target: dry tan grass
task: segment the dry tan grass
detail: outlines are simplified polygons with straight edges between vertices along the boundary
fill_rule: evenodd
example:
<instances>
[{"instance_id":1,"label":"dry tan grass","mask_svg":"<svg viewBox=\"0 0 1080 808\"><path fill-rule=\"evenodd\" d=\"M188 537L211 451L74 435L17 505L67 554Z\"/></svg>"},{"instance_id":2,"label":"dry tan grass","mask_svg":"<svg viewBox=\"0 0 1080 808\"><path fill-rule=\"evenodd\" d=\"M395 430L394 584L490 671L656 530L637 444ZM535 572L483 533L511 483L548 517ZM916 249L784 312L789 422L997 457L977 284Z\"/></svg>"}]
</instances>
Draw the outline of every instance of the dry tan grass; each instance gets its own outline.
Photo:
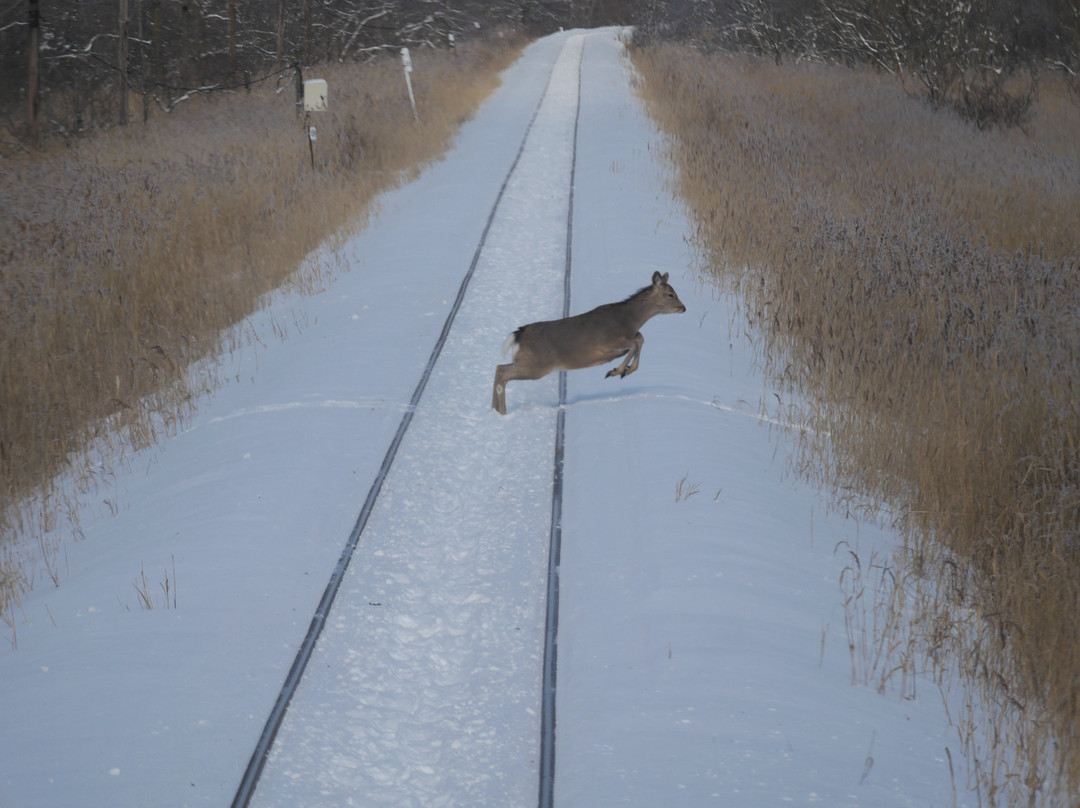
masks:
<instances>
[{"instance_id":1,"label":"dry tan grass","mask_svg":"<svg viewBox=\"0 0 1080 808\"><path fill-rule=\"evenodd\" d=\"M808 394L810 413L831 442L807 444L804 462L839 491L885 503L898 518L908 540L896 558L855 566L878 580L874 666L881 684L927 666L944 690L956 675L975 688L955 721L974 785L990 804L1076 805L1080 788L1080 312L1080 111L1053 82L1045 82L1028 131L978 131L947 113L934 112L913 99L891 77L811 63L780 67L769 61L660 46L635 53L649 110L670 135L677 187L695 218L699 243L727 284L739 289L775 376Z\"/></svg>"},{"instance_id":2,"label":"dry tan grass","mask_svg":"<svg viewBox=\"0 0 1080 808\"><path fill-rule=\"evenodd\" d=\"M362 65L331 65L308 73L329 80L330 110L316 115L315 169L311 167L307 136L296 116L291 78L280 88L262 85L247 93L192 100L166 116L57 151L7 161L0 173L0 473L0 537L21 529L48 530L57 518L48 503L51 482L65 469L90 485L97 471L77 460L83 450L106 431L116 435L118 448L150 442L179 418L192 397L202 393L184 382L184 369L219 349L222 330L250 313L264 294L286 282L314 247L360 222L374 196L439 156L457 129L498 83L497 73L518 55L523 39L503 31L490 40L461 43L454 54L425 50L414 54L413 84L421 122L414 123L399 59L394 54ZM0 614L27 581L0 541ZM30 497L44 497L47 505L26 511L18 505ZM46 566L57 551L42 548Z\"/></svg>"}]
</instances>

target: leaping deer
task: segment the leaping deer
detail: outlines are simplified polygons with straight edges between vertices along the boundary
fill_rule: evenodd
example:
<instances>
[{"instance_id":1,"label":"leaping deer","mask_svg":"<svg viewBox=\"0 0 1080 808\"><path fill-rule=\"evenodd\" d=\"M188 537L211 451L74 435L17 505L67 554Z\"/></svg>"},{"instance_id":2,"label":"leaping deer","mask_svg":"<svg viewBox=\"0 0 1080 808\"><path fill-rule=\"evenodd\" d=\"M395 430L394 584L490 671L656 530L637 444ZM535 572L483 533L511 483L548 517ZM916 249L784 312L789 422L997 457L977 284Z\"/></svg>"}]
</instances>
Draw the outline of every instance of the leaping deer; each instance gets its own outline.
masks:
<instances>
[{"instance_id":1,"label":"leaping deer","mask_svg":"<svg viewBox=\"0 0 1080 808\"><path fill-rule=\"evenodd\" d=\"M501 414L506 414L505 385L512 380L536 380L555 370L572 370L596 366L626 356L622 363L605 375L624 377L637 369L644 339L639 330L645 322L657 314L685 312L686 308L668 282L669 273L654 272L651 283L621 302L602 305L588 312L559 320L536 322L522 326L508 336L503 346L503 353L513 350L511 363L498 365L495 374L492 407Z\"/></svg>"}]
</instances>

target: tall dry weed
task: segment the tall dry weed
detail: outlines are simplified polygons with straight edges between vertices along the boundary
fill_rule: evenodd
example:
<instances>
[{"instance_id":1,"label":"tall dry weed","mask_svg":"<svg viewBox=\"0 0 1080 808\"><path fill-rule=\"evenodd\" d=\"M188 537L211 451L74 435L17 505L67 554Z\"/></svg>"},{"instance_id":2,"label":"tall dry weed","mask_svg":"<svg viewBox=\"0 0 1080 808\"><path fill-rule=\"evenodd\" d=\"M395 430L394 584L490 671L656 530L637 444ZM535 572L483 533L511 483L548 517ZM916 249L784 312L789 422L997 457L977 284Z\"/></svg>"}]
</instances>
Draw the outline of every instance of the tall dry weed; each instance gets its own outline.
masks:
<instances>
[{"instance_id":1,"label":"tall dry weed","mask_svg":"<svg viewBox=\"0 0 1080 808\"><path fill-rule=\"evenodd\" d=\"M193 100L143 126L114 131L64 150L6 161L0 177L0 613L28 582L2 539L23 528L46 529L55 523L49 484L65 469L88 485L100 471L78 462L82 450L108 430L119 448L154 440L161 426L170 427L198 393L185 382L185 367L218 350L221 331L253 311L262 296L290 279L302 260L323 241L359 224L373 197L439 156L459 126L498 83L497 73L516 57L523 41L505 31L488 40L460 43L454 54L426 49L414 54L413 83L420 120L415 123L398 58L388 55L367 63L319 68L330 87L330 110L318 114L313 169L307 136L296 116L292 84ZM37 525L26 525L20 504L33 495L45 503L28 514Z\"/></svg>"},{"instance_id":2,"label":"tall dry weed","mask_svg":"<svg viewBox=\"0 0 1080 808\"><path fill-rule=\"evenodd\" d=\"M781 67L771 62L664 45L635 53L649 110L670 137L677 187L693 214L699 242L724 280L740 290L775 376L803 391L830 444L807 444L805 461L836 488L883 501L901 520L907 539L890 570L899 582L885 595L896 603L888 646L905 669L927 664L941 683L958 673L982 695L958 723L977 789L993 804L1076 805L1080 789L1080 321L1080 110L1047 82L1027 131L979 131L950 114L931 111L886 76L810 63ZM976 724L992 740L987 748L974 741Z\"/></svg>"}]
</instances>

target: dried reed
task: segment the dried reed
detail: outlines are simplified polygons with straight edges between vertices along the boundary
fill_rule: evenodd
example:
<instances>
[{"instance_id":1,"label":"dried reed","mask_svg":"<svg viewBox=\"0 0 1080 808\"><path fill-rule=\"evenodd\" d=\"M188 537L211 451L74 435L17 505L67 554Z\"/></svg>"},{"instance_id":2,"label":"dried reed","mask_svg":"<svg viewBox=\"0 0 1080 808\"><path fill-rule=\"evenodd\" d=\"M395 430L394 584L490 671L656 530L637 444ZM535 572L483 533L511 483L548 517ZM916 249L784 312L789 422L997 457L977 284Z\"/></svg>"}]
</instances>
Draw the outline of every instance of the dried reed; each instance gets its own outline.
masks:
<instances>
[{"instance_id":1,"label":"dried reed","mask_svg":"<svg viewBox=\"0 0 1080 808\"><path fill-rule=\"evenodd\" d=\"M0 616L29 580L3 538L22 531L47 531L57 522L49 487L65 469L87 486L104 472L78 460L90 442L116 430L118 451L155 440L201 392L184 382L188 365L221 349L221 331L253 311L262 296L288 280L307 255L325 240L359 225L374 196L440 155L454 133L498 82L497 73L515 57L524 41L516 35L501 31L488 40L461 43L454 54L426 49L415 54L413 80L420 120L414 123L398 58L386 55L368 63L320 67L331 88L329 111L319 113L313 169L307 136L297 118L291 81L277 89L262 85L247 93L193 99L168 115L78 144L72 149L9 160L0 174L0 498ZM43 504L26 512L27 498Z\"/></svg>"},{"instance_id":2,"label":"dried reed","mask_svg":"<svg viewBox=\"0 0 1080 808\"><path fill-rule=\"evenodd\" d=\"M766 360L777 378L806 393L807 406L830 443L808 441L803 463L840 492L856 492L900 515L906 543L890 562L878 562L880 616L873 660L882 684L925 667L944 688L958 675L973 689L956 722L975 788L992 804L1076 805L1080 780L1080 380L1080 111L1052 81L1045 82L1028 131L979 131L948 113L934 111L907 96L893 77L813 63L790 65L665 45L634 53L649 110L669 136L676 183L696 222L697 238L715 272L742 294L748 318L758 327Z\"/></svg>"}]
</instances>

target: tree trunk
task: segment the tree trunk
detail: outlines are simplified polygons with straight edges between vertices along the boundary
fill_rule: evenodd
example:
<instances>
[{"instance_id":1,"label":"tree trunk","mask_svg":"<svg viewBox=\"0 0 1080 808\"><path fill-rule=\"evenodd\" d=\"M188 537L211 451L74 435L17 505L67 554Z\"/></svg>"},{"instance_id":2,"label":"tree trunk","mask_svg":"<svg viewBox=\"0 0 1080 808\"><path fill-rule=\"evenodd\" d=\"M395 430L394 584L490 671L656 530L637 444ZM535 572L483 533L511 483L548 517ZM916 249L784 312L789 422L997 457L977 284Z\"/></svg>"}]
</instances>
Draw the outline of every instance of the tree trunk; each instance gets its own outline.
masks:
<instances>
[{"instance_id":1,"label":"tree trunk","mask_svg":"<svg viewBox=\"0 0 1080 808\"><path fill-rule=\"evenodd\" d=\"M276 45L278 70L282 68L285 62L284 47L284 10L285 0L278 0L277 13L277 38Z\"/></svg>"},{"instance_id":2,"label":"tree trunk","mask_svg":"<svg viewBox=\"0 0 1080 808\"><path fill-rule=\"evenodd\" d=\"M35 148L40 145L38 125L39 73L40 21L39 0L28 0L28 96L27 119L30 141Z\"/></svg>"},{"instance_id":3,"label":"tree trunk","mask_svg":"<svg viewBox=\"0 0 1080 808\"><path fill-rule=\"evenodd\" d=\"M128 29L128 19L129 15L128 0L119 0L118 39L118 53L117 60L118 64L120 96L118 124L125 127L128 120L128 55L129 50Z\"/></svg>"},{"instance_id":4,"label":"tree trunk","mask_svg":"<svg viewBox=\"0 0 1080 808\"><path fill-rule=\"evenodd\" d=\"M237 66L236 41L236 0L229 0L228 7L228 42L229 72L230 76L235 74Z\"/></svg>"},{"instance_id":5,"label":"tree trunk","mask_svg":"<svg viewBox=\"0 0 1080 808\"><path fill-rule=\"evenodd\" d=\"M152 0L152 23L153 57L153 74L154 80L158 86L155 92L160 92L165 82L164 50L162 28L162 0Z\"/></svg>"},{"instance_id":6,"label":"tree trunk","mask_svg":"<svg viewBox=\"0 0 1080 808\"><path fill-rule=\"evenodd\" d=\"M300 59L301 63L306 65L310 63L310 22L311 0L304 0L302 20L302 42L300 54Z\"/></svg>"},{"instance_id":7,"label":"tree trunk","mask_svg":"<svg viewBox=\"0 0 1080 808\"><path fill-rule=\"evenodd\" d=\"M136 18L137 22L136 35L138 46L137 73L139 77L139 83L142 96L142 118L144 125L148 122L150 110L149 103L149 83L148 79L144 27L144 19L145 13L144 0L136 0Z\"/></svg>"}]
</instances>

